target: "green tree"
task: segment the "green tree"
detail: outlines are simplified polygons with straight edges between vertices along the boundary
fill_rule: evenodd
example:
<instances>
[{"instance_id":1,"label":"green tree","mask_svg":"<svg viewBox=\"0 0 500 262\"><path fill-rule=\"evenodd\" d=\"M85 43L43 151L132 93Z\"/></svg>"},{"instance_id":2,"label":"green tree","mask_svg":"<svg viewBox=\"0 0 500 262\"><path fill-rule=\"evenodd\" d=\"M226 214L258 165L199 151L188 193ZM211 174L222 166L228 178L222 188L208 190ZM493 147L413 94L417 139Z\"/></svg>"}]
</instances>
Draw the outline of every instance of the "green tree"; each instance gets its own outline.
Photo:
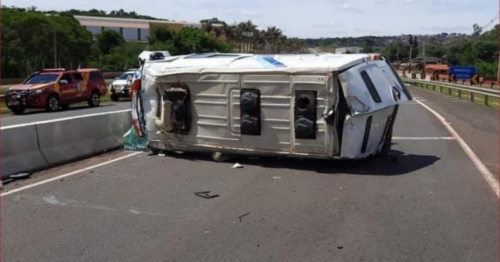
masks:
<instances>
[{"instance_id":1,"label":"green tree","mask_svg":"<svg viewBox=\"0 0 500 262\"><path fill-rule=\"evenodd\" d=\"M114 31L110 30L106 30L101 33L97 35L97 44L100 51L102 55L110 54L113 49L114 48L119 46L125 43L125 41L119 32Z\"/></svg>"},{"instance_id":2,"label":"green tree","mask_svg":"<svg viewBox=\"0 0 500 262\"><path fill-rule=\"evenodd\" d=\"M110 54L103 56L103 64L101 69L105 71L114 71L116 70L121 71L125 71L130 68L134 68L138 67L138 62L137 57L141 52L145 50L144 44L140 43L126 43L116 47L112 50Z\"/></svg>"},{"instance_id":3,"label":"green tree","mask_svg":"<svg viewBox=\"0 0 500 262\"><path fill-rule=\"evenodd\" d=\"M373 46L374 44L373 40L368 38L364 41L363 47L362 45L363 51L363 52L368 53L372 53L374 50Z\"/></svg>"},{"instance_id":4,"label":"green tree","mask_svg":"<svg viewBox=\"0 0 500 262\"><path fill-rule=\"evenodd\" d=\"M170 40L174 40L175 34L175 33L171 31L166 27L160 26L154 27L152 37L148 37L149 43L152 45L156 43L157 42L166 42Z\"/></svg>"}]
</instances>

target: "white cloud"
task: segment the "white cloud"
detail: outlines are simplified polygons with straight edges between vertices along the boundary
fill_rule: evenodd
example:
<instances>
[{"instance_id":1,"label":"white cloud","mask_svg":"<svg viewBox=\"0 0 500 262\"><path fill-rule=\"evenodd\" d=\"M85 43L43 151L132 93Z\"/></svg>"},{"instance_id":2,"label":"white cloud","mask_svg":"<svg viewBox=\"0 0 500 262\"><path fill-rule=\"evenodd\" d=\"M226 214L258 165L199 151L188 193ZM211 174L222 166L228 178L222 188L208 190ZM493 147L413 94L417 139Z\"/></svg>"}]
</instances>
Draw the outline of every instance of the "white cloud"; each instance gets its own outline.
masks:
<instances>
[{"instance_id":1,"label":"white cloud","mask_svg":"<svg viewBox=\"0 0 500 262\"><path fill-rule=\"evenodd\" d=\"M336 28L340 26L341 24L337 22L323 22L321 23L320 23L312 25L313 27L322 28Z\"/></svg>"},{"instance_id":2,"label":"white cloud","mask_svg":"<svg viewBox=\"0 0 500 262\"><path fill-rule=\"evenodd\" d=\"M121 9L159 18L181 20L196 22L203 19L216 17L229 23L251 20L262 29L265 25L273 25L282 29L285 34L292 37L333 37L346 36L419 34L444 32L472 33L472 24L477 23L481 25L486 24L498 11L498 2L490 0L477 0L473 1L459 0L345 0L255 0L251 1L243 0L221 0L217 1L195 0L124 0L78 1L69 3L65 0L3 0L2 5L9 6L13 5L23 7L35 6L42 10L53 9L57 10L78 9L101 9L107 11Z\"/></svg>"},{"instance_id":3,"label":"white cloud","mask_svg":"<svg viewBox=\"0 0 500 262\"><path fill-rule=\"evenodd\" d=\"M364 11L359 8L354 7L347 3L345 3L336 8L342 11L347 11L357 13L361 13Z\"/></svg>"}]
</instances>

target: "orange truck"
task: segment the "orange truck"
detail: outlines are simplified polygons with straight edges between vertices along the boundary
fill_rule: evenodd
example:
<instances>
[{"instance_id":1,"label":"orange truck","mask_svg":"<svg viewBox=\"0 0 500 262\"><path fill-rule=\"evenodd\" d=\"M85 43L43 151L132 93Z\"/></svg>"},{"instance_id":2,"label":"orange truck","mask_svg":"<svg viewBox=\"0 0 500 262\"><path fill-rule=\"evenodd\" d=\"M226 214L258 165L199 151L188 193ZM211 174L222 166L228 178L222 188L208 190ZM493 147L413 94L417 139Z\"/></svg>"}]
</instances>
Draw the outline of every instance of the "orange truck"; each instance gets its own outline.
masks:
<instances>
[{"instance_id":1,"label":"orange truck","mask_svg":"<svg viewBox=\"0 0 500 262\"><path fill-rule=\"evenodd\" d=\"M34 73L24 80L22 84L11 86L5 96L5 101L8 108L15 114L22 114L27 108L35 108L44 109L47 111L56 111L61 108L66 109L72 104L86 102L92 107L96 107L100 105L100 97L106 94L107 90L105 80L102 73L99 69L90 68L74 70L67 70L63 68L57 68L55 69L46 69Z\"/></svg>"}]
</instances>

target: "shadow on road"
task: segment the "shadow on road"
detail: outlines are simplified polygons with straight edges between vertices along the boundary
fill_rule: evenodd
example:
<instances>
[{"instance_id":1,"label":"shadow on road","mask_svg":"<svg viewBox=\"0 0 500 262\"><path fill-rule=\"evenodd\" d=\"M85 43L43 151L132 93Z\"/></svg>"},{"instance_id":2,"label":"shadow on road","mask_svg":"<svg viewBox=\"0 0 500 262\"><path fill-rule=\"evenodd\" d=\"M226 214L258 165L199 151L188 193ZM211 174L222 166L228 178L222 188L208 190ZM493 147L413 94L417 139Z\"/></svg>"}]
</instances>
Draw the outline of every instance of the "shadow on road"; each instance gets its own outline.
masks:
<instances>
[{"instance_id":1,"label":"shadow on road","mask_svg":"<svg viewBox=\"0 0 500 262\"><path fill-rule=\"evenodd\" d=\"M391 176L407 174L426 167L432 165L441 158L431 155L424 155L406 154L403 152L395 150L391 150L388 156L378 156L360 160L331 160L309 159L265 157L234 157L224 162L231 163L239 163L244 166L259 166L269 168L280 168L311 171L326 174L341 174L364 175ZM190 153L176 154L172 153L167 156L196 162L213 161L210 155L197 153Z\"/></svg>"}]
</instances>

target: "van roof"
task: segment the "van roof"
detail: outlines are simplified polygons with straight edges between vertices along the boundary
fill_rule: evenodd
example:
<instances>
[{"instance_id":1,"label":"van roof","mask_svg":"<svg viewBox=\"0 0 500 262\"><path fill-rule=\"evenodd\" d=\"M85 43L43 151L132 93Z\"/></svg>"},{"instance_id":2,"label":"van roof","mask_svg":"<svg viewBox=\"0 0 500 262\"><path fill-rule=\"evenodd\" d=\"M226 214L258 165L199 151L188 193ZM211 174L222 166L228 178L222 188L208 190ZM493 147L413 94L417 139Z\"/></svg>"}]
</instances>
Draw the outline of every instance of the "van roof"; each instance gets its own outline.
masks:
<instances>
[{"instance_id":1,"label":"van roof","mask_svg":"<svg viewBox=\"0 0 500 262\"><path fill-rule=\"evenodd\" d=\"M371 59L370 54L297 54L275 55L263 55L228 53L205 53L203 54L195 54L167 57L161 60L157 60L147 61L145 65L145 73L155 76L161 76L188 73L233 73L256 72L286 72L290 73L303 72L328 73L334 71L340 71Z\"/></svg>"}]
</instances>

